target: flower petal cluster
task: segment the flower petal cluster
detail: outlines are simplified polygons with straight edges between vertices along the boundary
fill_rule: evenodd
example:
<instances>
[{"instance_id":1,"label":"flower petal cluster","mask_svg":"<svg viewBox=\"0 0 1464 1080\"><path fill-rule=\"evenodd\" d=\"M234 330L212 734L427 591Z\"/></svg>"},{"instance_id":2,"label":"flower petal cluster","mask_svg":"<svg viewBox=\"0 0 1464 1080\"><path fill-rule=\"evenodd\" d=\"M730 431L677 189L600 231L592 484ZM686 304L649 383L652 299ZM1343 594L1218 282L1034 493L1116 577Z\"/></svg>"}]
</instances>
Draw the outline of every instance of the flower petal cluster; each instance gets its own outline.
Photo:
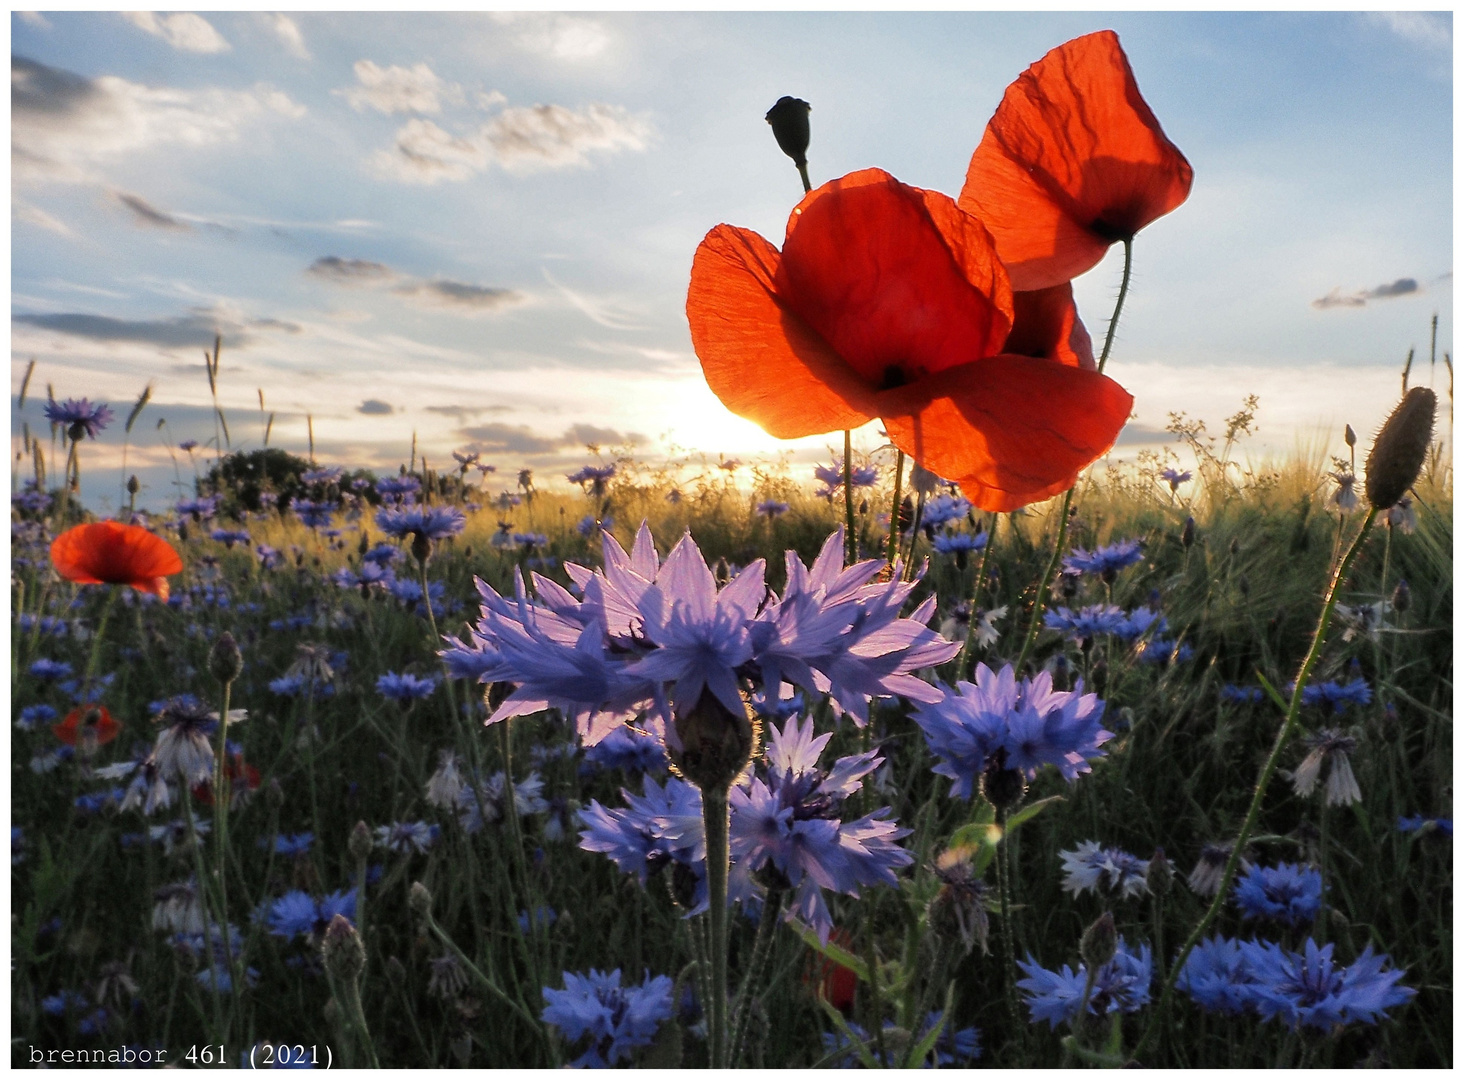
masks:
<instances>
[{"instance_id":1,"label":"flower petal cluster","mask_svg":"<svg viewBox=\"0 0 1464 1080\"><path fill-rule=\"evenodd\" d=\"M1136 1012L1148 1003L1152 978L1152 960L1150 948L1143 944L1137 953L1131 951L1125 940L1120 937L1114 958L1097 970L1088 999L1088 1014L1105 1015L1116 1010L1126 1013ZM1017 982L1029 1010L1031 1022L1047 1021L1051 1029L1063 1022L1073 1024L1079 1016L1087 977L1087 967L1081 963L1075 973L1067 964L1058 971L1044 969L1029 955L1026 961L1018 961L1018 965L1027 977Z\"/></svg>"},{"instance_id":2,"label":"flower petal cluster","mask_svg":"<svg viewBox=\"0 0 1464 1080\"><path fill-rule=\"evenodd\" d=\"M68 428L68 437L78 441L83 437L95 438L114 418L112 410L105 404L92 405L88 399L70 399L60 402L50 399L44 407L44 414L49 422Z\"/></svg>"},{"instance_id":3,"label":"flower petal cluster","mask_svg":"<svg viewBox=\"0 0 1464 1080\"><path fill-rule=\"evenodd\" d=\"M385 672L376 681L376 690L384 697L405 703L432 695L437 681L431 677L422 678L406 673Z\"/></svg>"},{"instance_id":4,"label":"flower petal cluster","mask_svg":"<svg viewBox=\"0 0 1464 1080\"><path fill-rule=\"evenodd\" d=\"M1331 681L1309 684L1302 688L1302 704L1312 706L1332 706L1334 714L1342 714L1350 704L1365 705L1370 703L1373 697L1371 688L1363 678L1355 678L1346 683ZM1294 683L1286 688L1288 696L1294 689Z\"/></svg>"},{"instance_id":5,"label":"flower petal cluster","mask_svg":"<svg viewBox=\"0 0 1464 1080\"><path fill-rule=\"evenodd\" d=\"M421 537L433 541L439 540L460 534L465 529L466 519L462 510L454 506L438 505L434 506L408 505L398 508L384 507L377 512L375 519L377 526L386 534L400 539Z\"/></svg>"},{"instance_id":6,"label":"flower petal cluster","mask_svg":"<svg viewBox=\"0 0 1464 1080\"><path fill-rule=\"evenodd\" d=\"M168 577L181 572L183 567L181 558L168 542L139 526L123 525L113 521L102 521L74 527L61 534L52 544L50 552L52 563L60 577L82 584L119 584L150 593L165 601L169 595Z\"/></svg>"},{"instance_id":7,"label":"flower petal cluster","mask_svg":"<svg viewBox=\"0 0 1464 1080\"><path fill-rule=\"evenodd\" d=\"M1091 889L1094 893L1124 899L1145 895L1149 892L1146 877L1150 863L1118 848L1101 848L1097 841L1085 841L1074 850L1059 852L1064 872L1063 889L1076 896Z\"/></svg>"},{"instance_id":8,"label":"flower petal cluster","mask_svg":"<svg viewBox=\"0 0 1464 1080\"><path fill-rule=\"evenodd\" d=\"M581 1056L571 1063L571 1067L607 1067L629 1058L632 1050L652 1043L660 1024L674 1015L673 982L669 976L650 977L648 971L640 987L621 986L622 974L620 968L607 974L593 969L583 975L565 971L563 991L544 986L542 992L546 1005L541 1015L544 1022L558 1029L568 1042L574 1043L588 1035L590 1045Z\"/></svg>"},{"instance_id":9,"label":"flower petal cluster","mask_svg":"<svg viewBox=\"0 0 1464 1080\"><path fill-rule=\"evenodd\" d=\"M1142 542L1136 538L1111 544L1091 552L1077 547L1062 561L1064 570L1071 573L1091 573L1111 582L1119 571L1139 561L1142 557Z\"/></svg>"},{"instance_id":10,"label":"flower petal cluster","mask_svg":"<svg viewBox=\"0 0 1464 1080\"><path fill-rule=\"evenodd\" d=\"M981 1057L980 1031L972 1026L957 1030L948 1024L937 1037L931 1052L939 1068L967 1066ZM847 1047L847 1054L834 1059L833 1064L841 1068L855 1068L861 1059L844 1032L824 1032L821 1037L825 1053L829 1055ZM891 1022L887 1022L884 1027L886 1049L882 1063L886 1068L895 1068L903 1064L903 1054L894 1048L902 1045L901 1039L911 1037ZM942 1011L932 1011L925 1016L913 1037L912 1044L919 1044L942 1020ZM879 1060L872 1041L863 1027L850 1020L847 1028ZM921 1066L928 1069L931 1064L928 1057Z\"/></svg>"},{"instance_id":11,"label":"flower petal cluster","mask_svg":"<svg viewBox=\"0 0 1464 1080\"><path fill-rule=\"evenodd\" d=\"M1323 889L1322 875L1315 868L1283 863L1275 867L1252 866L1240 877L1235 887L1234 898L1246 919L1264 918L1296 927L1312 922L1320 911Z\"/></svg>"},{"instance_id":12,"label":"flower petal cluster","mask_svg":"<svg viewBox=\"0 0 1464 1080\"><path fill-rule=\"evenodd\" d=\"M335 914L354 920L356 907L356 889L347 891L337 891L318 901L303 891L291 890L268 905L263 918L271 935L287 939L299 936L321 936Z\"/></svg>"},{"instance_id":13,"label":"flower petal cluster","mask_svg":"<svg viewBox=\"0 0 1464 1080\"><path fill-rule=\"evenodd\" d=\"M1081 680L1071 692L1053 691L1050 672L1042 672L1018 684L1010 664L996 674L984 664L977 663L974 683L958 682L955 692L945 692L939 702L920 705L912 715L938 761L933 771L953 779L952 795L968 799L987 764L1000 756L1002 767L1018 770L1031 780L1044 765L1053 764L1070 783L1091 769L1090 761L1106 755L1100 747L1114 735L1101 726L1105 704L1094 694L1083 694Z\"/></svg>"},{"instance_id":14,"label":"flower petal cluster","mask_svg":"<svg viewBox=\"0 0 1464 1080\"><path fill-rule=\"evenodd\" d=\"M443 654L462 670L476 669L480 681L512 683L515 688L488 722L554 707L575 720L583 741L590 746L627 720L651 708L669 725L671 709L690 710L706 690L735 716L743 711L743 689L749 686L779 698L784 681L832 699L836 709L866 723L871 698L899 695L918 701L935 701L940 693L911 672L949 660L960 648L926 626L935 613L933 596L906 619L899 615L916 582L872 582L884 564L874 559L844 568L841 531L830 536L811 569L788 552L788 584L781 598L766 587L761 559L744 568L721 590L695 542L686 535L662 563L644 523L629 555L610 534L603 535L604 567L600 571L565 564L584 600L544 577L532 575L538 601L531 600L520 576L511 600L480 581L481 617L468 643L457 641ZM480 653L481 664L468 660L468 651Z\"/></svg>"}]
</instances>

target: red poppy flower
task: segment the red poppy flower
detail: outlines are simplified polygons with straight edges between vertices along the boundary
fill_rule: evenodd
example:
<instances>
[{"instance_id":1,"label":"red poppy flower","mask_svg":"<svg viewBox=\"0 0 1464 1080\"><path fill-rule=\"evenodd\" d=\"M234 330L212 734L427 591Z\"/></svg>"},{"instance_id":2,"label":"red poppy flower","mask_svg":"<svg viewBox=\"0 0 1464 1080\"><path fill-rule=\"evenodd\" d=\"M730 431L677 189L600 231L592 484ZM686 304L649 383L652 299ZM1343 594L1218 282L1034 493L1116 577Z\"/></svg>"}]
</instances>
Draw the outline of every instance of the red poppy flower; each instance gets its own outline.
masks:
<instances>
[{"instance_id":1,"label":"red poppy flower","mask_svg":"<svg viewBox=\"0 0 1464 1080\"><path fill-rule=\"evenodd\" d=\"M811 985L816 982L816 992L832 1005L846 1015L853 1009L858 982L858 978L854 971L828 958L820 957L813 962L811 972L804 975L804 985ZM852 947L852 940L849 934L841 928L835 928L830 935L830 940L847 951Z\"/></svg>"},{"instance_id":2,"label":"red poppy flower","mask_svg":"<svg viewBox=\"0 0 1464 1080\"><path fill-rule=\"evenodd\" d=\"M123 726L114 719L105 707L97 704L85 704L75 709L52 728L53 733L62 743L88 751L116 739Z\"/></svg>"},{"instance_id":3,"label":"red poppy flower","mask_svg":"<svg viewBox=\"0 0 1464 1080\"><path fill-rule=\"evenodd\" d=\"M1097 264L1113 241L1131 238L1144 226L1179 206L1189 196L1193 168L1165 135L1141 95L1115 32L1105 30L1064 43L1031 66L1009 87L972 158L958 204L986 224L1017 289L1039 289L1066 282Z\"/></svg>"},{"instance_id":4,"label":"red poppy flower","mask_svg":"<svg viewBox=\"0 0 1464 1080\"><path fill-rule=\"evenodd\" d=\"M958 482L971 502L987 510L1010 510L1067 489L1082 469L1111 447L1130 412L1132 399L1119 385L1092 370L1091 343L1075 312L1069 284L1015 297L987 230L946 196L902 184L879 169L850 174L809 193L791 215L782 253L753 231L722 224L708 234L695 255L687 306L693 342L710 387L728 408L782 439L825 433L882 419L893 442L928 470Z\"/></svg>"},{"instance_id":5,"label":"red poppy flower","mask_svg":"<svg viewBox=\"0 0 1464 1080\"><path fill-rule=\"evenodd\" d=\"M242 753L232 753L227 760L225 771L229 784L231 808L238 808L261 784L261 775L259 770L245 761ZM212 806L214 802L213 788L211 780L207 780L193 786L191 789L193 796L206 805Z\"/></svg>"},{"instance_id":6,"label":"red poppy flower","mask_svg":"<svg viewBox=\"0 0 1464 1080\"><path fill-rule=\"evenodd\" d=\"M140 591L151 593L166 601L169 594L168 576L182 572L182 560L168 542L140 527L109 521L73 527L57 537L51 548L52 564L62 577L81 584L124 584Z\"/></svg>"}]
</instances>

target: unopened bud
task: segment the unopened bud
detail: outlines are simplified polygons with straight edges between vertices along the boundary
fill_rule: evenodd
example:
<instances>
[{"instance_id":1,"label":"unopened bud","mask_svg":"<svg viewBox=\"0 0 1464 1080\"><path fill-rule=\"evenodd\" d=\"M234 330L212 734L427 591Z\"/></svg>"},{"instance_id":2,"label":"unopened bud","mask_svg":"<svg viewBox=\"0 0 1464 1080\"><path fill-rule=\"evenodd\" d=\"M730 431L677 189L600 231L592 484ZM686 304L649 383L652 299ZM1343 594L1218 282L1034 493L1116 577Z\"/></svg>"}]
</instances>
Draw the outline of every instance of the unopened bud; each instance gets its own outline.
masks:
<instances>
[{"instance_id":1,"label":"unopened bud","mask_svg":"<svg viewBox=\"0 0 1464 1080\"><path fill-rule=\"evenodd\" d=\"M209 657L209 672L221 684L227 686L233 683L241 673L243 665L242 655L234 636L225 630L217 639L211 649Z\"/></svg>"},{"instance_id":2,"label":"unopened bud","mask_svg":"<svg viewBox=\"0 0 1464 1080\"><path fill-rule=\"evenodd\" d=\"M186 543L188 539L189 533L188 527L186 521L180 520L177 527L180 542Z\"/></svg>"},{"instance_id":3,"label":"unopened bud","mask_svg":"<svg viewBox=\"0 0 1464 1080\"><path fill-rule=\"evenodd\" d=\"M364 861L368 858L372 848L372 840L371 831L364 821L358 821L351 832L348 842L348 850L353 859L359 863Z\"/></svg>"},{"instance_id":4,"label":"unopened bud","mask_svg":"<svg viewBox=\"0 0 1464 1080\"><path fill-rule=\"evenodd\" d=\"M1349 448L1355 447L1357 440L1355 432L1351 425L1347 424L1345 428L1344 438L1346 443Z\"/></svg>"},{"instance_id":5,"label":"unopened bud","mask_svg":"<svg viewBox=\"0 0 1464 1080\"><path fill-rule=\"evenodd\" d=\"M1414 387L1407 392L1379 431L1366 462L1366 494L1373 508L1385 510L1395 505L1415 482L1425 459L1432 437L1437 400L1433 391L1424 387Z\"/></svg>"},{"instance_id":6,"label":"unopened bud","mask_svg":"<svg viewBox=\"0 0 1464 1080\"><path fill-rule=\"evenodd\" d=\"M1096 971L1112 960L1117 950L1117 935L1113 915L1109 912L1105 912L1083 933L1080 943L1080 954L1089 971Z\"/></svg>"},{"instance_id":7,"label":"unopened bud","mask_svg":"<svg viewBox=\"0 0 1464 1080\"><path fill-rule=\"evenodd\" d=\"M740 714L731 712L710 689L704 689L694 708L678 711L673 722L678 747L670 750L672 760L684 777L703 791L725 791L748 764L757 742L757 733L752 712L744 701Z\"/></svg>"},{"instance_id":8,"label":"unopened bud","mask_svg":"<svg viewBox=\"0 0 1464 1080\"><path fill-rule=\"evenodd\" d=\"M369 538L367 533L363 528L357 547L358 553L363 556L369 552L370 548Z\"/></svg>"},{"instance_id":9,"label":"unopened bud","mask_svg":"<svg viewBox=\"0 0 1464 1080\"><path fill-rule=\"evenodd\" d=\"M327 1001L323 1009L323 1015L327 1022L334 1027L339 1023L341 1015L340 1006L333 995Z\"/></svg>"},{"instance_id":10,"label":"unopened bud","mask_svg":"<svg viewBox=\"0 0 1464 1080\"><path fill-rule=\"evenodd\" d=\"M285 800L284 792L278 778L272 777L266 789L266 802L272 809L277 810L282 806Z\"/></svg>"},{"instance_id":11,"label":"unopened bud","mask_svg":"<svg viewBox=\"0 0 1464 1080\"><path fill-rule=\"evenodd\" d=\"M409 891L409 908L420 917L424 919L430 917L433 900L431 892L419 881L413 883Z\"/></svg>"},{"instance_id":12,"label":"unopened bud","mask_svg":"<svg viewBox=\"0 0 1464 1080\"><path fill-rule=\"evenodd\" d=\"M1229 545L1229 554L1233 557L1238 556L1240 549L1240 543L1237 536L1237 538L1232 538Z\"/></svg>"},{"instance_id":13,"label":"unopened bud","mask_svg":"<svg viewBox=\"0 0 1464 1080\"><path fill-rule=\"evenodd\" d=\"M387 960L386 971L389 979L395 986L401 986L406 982L407 974L406 968L394 954Z\"/></svg>"},{"instance_id":14,"label":"unopened bud","mask_svg":"<svg viewBox=\"0 0 1464 1080\"><path fill-rule=\"evenodd\" d=\"M991 759L981 777L981 789L984 796L998 811L1014 806L1019 803L1025 794L1027 785L1024 775L1018 770L1005 768L999 765L995 759Z\"/></svg>"},{"instance_id":15,"label":"unopened bud","mask_svg":"<svg viewBox=\"0 0 1464 1080\"><path fill-rule=\"evenodd\" d=\"M1181 534L1181 543L1185 550L1189 550L1195 542L1196 530L1195 520L1192 516L1188 516L1183 527Z\"/></svg>"},{"instance_id":16,"label":"unopened bud","mask_svg":"<svg viewBox=\"0 0 1464 1080\"><path fill-rule=\"evenodd\" d=\"M357 930L344 915L337 914L332 917L323 937L321 948L324 965L333 978L353 984L360 976L365 967L366 957L365 947Z\"/></svg>"},{"instance_id":17,"label":"unopened bud","mask_svg":"<svg viewBox=\"0 0 1464 1080\"><path fill-rule=\"evenodd\" d=\"M432 549L432 540L423 533L417 532L414 536L411 546L411 553L414 559L420 564L425 564L431 555Z\"/></svg>"},{"instance_id":18,"label":"unopened bud","mask_svg":"<svg viewBox=\"0 0 1464 1080\"><path fill-rule=\"evenodd\" d=\"M1161 899L1169 893L1174 874L1172 865L1165 855L1163 848L1158 847L1149 861L1146 873L1146 884L1152 894Z\"/></svg>"},{"instance_id":19,"label":"unopened bud","mask_svg":"<svg viewBox=\"0 0 1464 1080\"><path fill-rule=\"evenodd\" d=\"M126 485L127 492L131 495L135 495L140 491L140 486L137 476L134 474L129 476Z\"/></svg>"},{"instance_id":20,"label":"unopened bud","mask_svg":"<svg viewBox=\"0 0 1464 1080\"><path fill-rule=\"evenodd\" d=\"M782 96L766 114L765 119L770 124L779 147L801 169L807 166L806 152L810 142L810 131L809 114L812 108L808 102L789 96Z\"/></svg>"},{"instance_id":21,"label":"unopened bud","mask_svg":"<svg viewBox=\"0 0 1464 1080\"><path fill-rule=\"evenodd\" d=\"M1411 606L1411 589L1406 580L1400 578L1392 594L1391 605L1394 611L1400 614L1407 612Z\"/></svg>"}]
</instances>

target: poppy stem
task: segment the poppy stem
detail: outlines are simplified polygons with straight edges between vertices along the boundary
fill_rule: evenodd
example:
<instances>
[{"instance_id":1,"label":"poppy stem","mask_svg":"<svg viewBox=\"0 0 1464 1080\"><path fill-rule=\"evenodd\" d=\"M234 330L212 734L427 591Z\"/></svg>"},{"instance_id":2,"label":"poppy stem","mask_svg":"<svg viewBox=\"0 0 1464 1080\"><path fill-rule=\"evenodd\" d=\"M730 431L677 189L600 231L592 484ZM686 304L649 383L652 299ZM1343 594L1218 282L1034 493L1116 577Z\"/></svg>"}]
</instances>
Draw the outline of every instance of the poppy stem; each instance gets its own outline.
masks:
<instances>
[{"instance_id":1,"label":"poppy stem","mask_svg":"<svg viewBox=\"0 0 1464 1080\"><path fill-rule=\"evenodd\" d=\"M807 170L806 163L798 163L797 167L804 190L806 195L811 192L812 187Z\"/></svg>"},{"instance_id":2,"label":"poppy stem","mask_svg":"<svg viewBox=\"0 0 1464 1080\"><path fill-rule=\"evenodd\" d=\"M721 785L702 790L706 848L709 909L711 989L708 1017L710 1068L719 1069L728 1067L727 1010L727 965L728 955L727 897L729 864L729 820L728 785Z\"/></svg>"},{"instance_id":3,"label":"poppy stem","mask_svg":"<svg viewBox=\"0 0 1464 1080\"><path fill-rule=\"evenodd\" d=\"M1123 242L1124 248L1124 265L1121 283L1113 314L1109 323L1097 368L1098 372L1102 373L1109 357L1115 334L1131 278L1132 256L1132 238L1125 238Z\"/></svg>"},{"instance_id":4,"label":"poppy stem","mask_svg":"<svg viewBox=\"0 0 1464 1080\"><path fill-rule=\"evenodd\" d=\"M890 517L890 534L888 540L887 560L893 569L899 547L900 526L899 525L902 475L905 456L902 450L897 450L896 467Z\"/></svg>"},{"instance_id":5,"label":"poppy stem","mask_svg":"<svg viewBox=\"0 0 1464 1080\"><path fill-rule=\"evenodd\" d=\"M1267 759L1260 772L1248 811L1236 838L1213 900L1201 920L1190 933L1169 972L1159 1004L1132 1055L1136 1062L1152 1040L1168 1007L1177 981L1193 948L1213 923L1229 896L1229 888L1235 875L1245 847L1254 830L1266 791L1297 723L1304 687L1322 649L1338 599L1341 587L1372 529L1377 513L1376 507L1370 508L1358 534L1333 573L1309 651L1297 675L1286 716Z\"/></svg>"},{"instance_id":6,"label":"poppy stem","mask_svg":"<svg viewBox=\"0 0 1464 1080\"><path fill-rule=\"evenodd\" d=\"M89 694L91 680L97 665L109 616L115 604L120 585L111 585L108 589L108 596L102 610L94 637L94 642L81 683L81 691L84 696Z\"/></svg>"},{"instance_id":7,"label":"poppy stem","mask_svg":"<svg viewBox=\"0 0 1464 1080\"><path fill-rule=\"evenodd\" d=\"M855 531L852 486L852 463L851 430L844 429L843 481L845 502L846 534L846 564L852 565L858 558L858 545Z\"/></svg>"},{"instance_id":8,"label":"poppy stem","mask_svg":"<svg viewBox=\"0 0 1464 1080\"><path fill-rule=\"evenodd\" d=\"M1060 512L1060 523L1058 535L1050 558L1039 585L1033 605L1032 619L1014 667L1019 676L1043 621L1043 611L1051 581L1064 549L1068 524L1070 517L1069 512L1073 497L1073 488L1068 488Z\"/></svg>"}]
</instances>

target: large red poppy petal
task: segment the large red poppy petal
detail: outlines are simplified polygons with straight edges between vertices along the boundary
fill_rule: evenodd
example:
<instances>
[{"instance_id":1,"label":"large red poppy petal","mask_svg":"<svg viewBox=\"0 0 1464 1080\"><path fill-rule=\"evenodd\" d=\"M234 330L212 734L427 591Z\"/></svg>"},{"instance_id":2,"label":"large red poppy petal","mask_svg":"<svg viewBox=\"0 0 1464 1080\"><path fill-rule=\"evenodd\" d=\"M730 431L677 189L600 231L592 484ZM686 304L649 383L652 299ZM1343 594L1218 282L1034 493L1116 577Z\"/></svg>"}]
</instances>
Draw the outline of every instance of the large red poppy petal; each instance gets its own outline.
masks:
<instances>
[{"instance_id":1,"label":"large red poppy petal","mask_svg":"<svg viewBox=\"0 0 1464 1080\"><path fill-rule=\"evenodd\" d=\"M1063 44L1030 67L1009 87L972 158L959 202L962 208L980 217L992 234L1017 290L1031 290L1053 286L1096 265L1111 241L1128 237L1182 203L1189 194L1193 171L1181 152L1168 140L1142 96L1115 33L1102 31Z\"/></svg>"},{"instance_id":2,"label":"large red poppy petal","mask_svg":"<svg viewBox=\"0 0 1464 1080\"><path fill-rule=\"evenodd\" d=\"M111 520L73 527L54 541L51 550L52 563L63 578L84 584L126 584L143 591L166 596L166 576L181 572L183 568L180 556L165 540L138 526L122 525Z\"/></svg>"},{"instance_id":3,"label":"large red poppy petal","mask_svg":"<svg viewBox=\"0 0 1464 1080\"><path fill-rule=\"evenodd\" d=\"M1048 360L1021 356L1003 355L948 371L915 385L881 395L881 414L892 442L927 469L957 481L972 503L988 511L1009 511L1059 492L1073 484L1081 470L1111 448L1131 411L1132 397L1107 376Z\"/></svg>"},{"instance_id":4,"label":"large red poppy petal","mask_svg":"<svg viewBox=\"0 0 1464 1080\"><path fill-rule=\"evenodd\" d=\"M999 352L1011 324L1010 284L984 226L960 210L949 197L902 184L881 170L871 169L847 175L806 196L792 214L776 281L779 300L821 335L848 364L874 386L898 385Z\"/></svg>"},{"instance_id":5,"label":"large red poppy petal","mask_svg":"<svg viewBox=\"0 0 1464 1080\"><path fill-rule=\"evenodd\" d=\"M693 343L710 388L731 411L754 421L776 438L793 438L862 426L876 415L869 407L870 391L864 382L814 330L778 302L774 281L780 260L777 250L756 232L720 224L704 238L694 258L686 309Z\"/></svg>"},{"instance_id":6,"label":"large red poppy petal","mask_svg":"<svg viewBox=\"0 0 1464 1080\"><path fill-rule=\"evenodd\" d=\"M1096 370L1091 338L1077 314L1071 281L1046 289L1013 293L1015 316L1012 331L1003 348L1003 353L1052 359L1068 366Z\"/></svg>"}]
</instances>

